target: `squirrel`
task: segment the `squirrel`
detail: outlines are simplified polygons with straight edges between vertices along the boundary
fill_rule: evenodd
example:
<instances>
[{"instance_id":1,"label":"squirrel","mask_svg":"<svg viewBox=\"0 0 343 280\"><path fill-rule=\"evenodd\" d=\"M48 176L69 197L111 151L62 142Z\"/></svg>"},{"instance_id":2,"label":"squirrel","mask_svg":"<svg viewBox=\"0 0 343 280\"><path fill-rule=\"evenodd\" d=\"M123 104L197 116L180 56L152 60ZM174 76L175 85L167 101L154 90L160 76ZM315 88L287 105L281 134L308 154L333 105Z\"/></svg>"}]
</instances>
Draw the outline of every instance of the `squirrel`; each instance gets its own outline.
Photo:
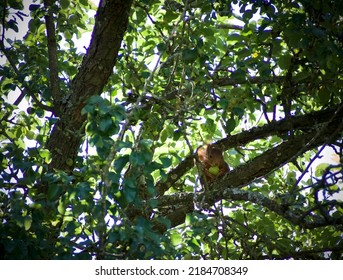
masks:
<instances>
[{"instance_id":1,"label":"squirrel","mask_svg":"<svg viewBox=\"0 0 343 280\"><path fill-rule=\"evenodd\" d=\"M231 170L228 165L224 160L223 153L220 149L216 147L211 144L207 144L202 146L197 149L197 157L204 176L200 176L200 181L203 186L209 185L213 182L218 178L224 175ZM207 182L203 182L205 178Z\"/></svg>"}]
</instances>

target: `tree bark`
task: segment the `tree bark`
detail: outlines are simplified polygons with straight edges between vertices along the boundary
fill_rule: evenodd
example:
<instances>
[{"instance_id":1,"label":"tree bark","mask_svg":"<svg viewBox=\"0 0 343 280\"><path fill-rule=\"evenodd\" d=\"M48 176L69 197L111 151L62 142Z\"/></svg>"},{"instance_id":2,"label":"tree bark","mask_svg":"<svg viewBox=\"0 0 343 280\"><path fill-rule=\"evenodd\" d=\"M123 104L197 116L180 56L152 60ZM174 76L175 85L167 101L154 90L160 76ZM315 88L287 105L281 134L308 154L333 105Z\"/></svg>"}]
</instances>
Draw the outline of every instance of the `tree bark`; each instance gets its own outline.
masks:
<instances>
[{"instance_id":1,"label":"tree bark","mask_svg":"<svg viewBox=\"0 0 343 280\"><path fill-rule=\"evenodd\" d=\"M44 7L46 8L47 12L45 16L46 28L47 33L48 53L49 60L50 86L51 94L53 98L53 102L55 109L59 109L58 107L60 103L60 99L61 97L59 93L59 88L58 65L57 44L55 26L52 9L53 1L51 0L44 0ZM59 114L59 111L54 113Z\"/></svg>"},{"instance_id":2,"label":"tree bark","mask_svg":"<svg viewBox=\"0 0 343 280\"><path fill-rule=\"evenodd\" d=\"M132 4L132 0L110 0L112 1L101 0L98 9L96 16L95 24L90 45L77 74L72 82L70 95L60 98L62 102L55 112L61 112L59 121L54 126L47 145L53 157L49 166L50 170L57 169L62 170L68 173L72 171L74 166L76 157L78 153L84 133L84 125L86 118L81 112L87 101L92 95L100 95L108 79L112 72L128 24L130 9Z\"/></svg>"}]
</instances>

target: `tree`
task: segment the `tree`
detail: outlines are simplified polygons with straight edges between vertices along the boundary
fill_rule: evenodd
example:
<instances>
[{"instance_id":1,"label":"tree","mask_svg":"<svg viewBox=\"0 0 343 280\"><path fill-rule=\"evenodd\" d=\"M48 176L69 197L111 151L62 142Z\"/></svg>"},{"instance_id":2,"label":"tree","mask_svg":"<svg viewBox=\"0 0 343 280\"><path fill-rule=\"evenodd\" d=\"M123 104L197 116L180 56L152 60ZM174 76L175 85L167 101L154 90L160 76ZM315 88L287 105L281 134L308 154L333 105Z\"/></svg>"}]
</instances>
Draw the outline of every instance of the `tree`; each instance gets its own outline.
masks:
<instances>
[{"instance_id":1,"label":"tree","mask_svg":"<svg viewBox=\"0 0 343 280\"><path fill-rule=\"evenodd\" d=\"M29 5L29 14L23 13L24 1L8 0L0 3L1 25L1 101L0 250L1 258L12 259L341 259L343 255L342 153L343 109L342 97L343 21L343 2L330 0L258 1L186 0L100 1L94 18L88 13L93 7L87 0L35 1ZM204 188L200 185L201 170L197 161L196 149L205 143L212 143L213 147L222 150L231 170ZM84 31L92 31L92 39L84 54L78 52L75 43ZM22 31L22 20L28 20L28 30L23 39L12 39L8 33ZM331 151L336 161L317 164L324 151ZM8 95L18 95L14 102L9 101ZM25 111L22 104L28 104Z\"/></svg>"}]
</instances>

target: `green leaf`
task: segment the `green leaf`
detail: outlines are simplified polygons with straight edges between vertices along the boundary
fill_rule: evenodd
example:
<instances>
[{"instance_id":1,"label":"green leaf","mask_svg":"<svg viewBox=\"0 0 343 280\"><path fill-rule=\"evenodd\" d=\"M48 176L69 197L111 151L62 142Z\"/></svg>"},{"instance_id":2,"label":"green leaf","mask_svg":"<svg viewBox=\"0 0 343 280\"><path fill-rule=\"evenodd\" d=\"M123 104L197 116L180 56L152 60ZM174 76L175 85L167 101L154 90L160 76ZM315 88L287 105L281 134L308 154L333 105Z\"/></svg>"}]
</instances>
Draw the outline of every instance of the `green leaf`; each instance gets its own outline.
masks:
<instances>
[{"instance_id":1,"label":"green leaf","mask_svg":"<svg viewBox=\"0 0 343 280\"><path fill-rule=\"evenodd\" d=\"M278 239L277 239L276 243L277 247L281 253L287 253L291 251L292 251L292 243L290 239L286 238L280 238Z\"/></svg>"},{"instance_id":2,"label":"green leaf","mask_svg":"<svg viewBox=\"0 0 343 280\"><path fill-rule=\"evenodd\" d=\"M320 38L322 38L326 37L327 33L321 28L314 27L312 28L312 32L316 37Z\"/></svg>"},{"instance_id":3,"label":"green leaf","mask_svg":"<svg viewBox=\"0 0 343 280\"><path fill-rule=\"evenodd\" d=\"M278 59L278 64L280 68L285 69L289 69L289 68L291 64L292 56L290 54L286 54L282 56Z\"/></svg>"},{"instance_id":4,"label":"green leaf","mask_svg":"<svg viewBox=\"0 0 343 280\"><path fill-rule=\"evenodd\" d=\"M226 98L221 98L219 102L220 107L225 110L227 109L229 102Z\"/></svg>"},{"instance_id":5,"label":"green leaf","mask_svg":"<svg viewBox=\"0 0 343 280\"><path fill-rule=\"evenodd\" d=\"M176 19L180 16L180 14L171 10L167 10L165 14L164 18L166 22L170 22Z\"/></svg>"},{"instance_id":6,"label":"green leaf","mask_svg":"<svg viewBox=\"0 0 343 280\"><path fill-rule=\"evenodd\" d=\"M143 73L142 71L141 77L144 79L146 79L150 77L150 72L146 71L144 71Z\"/></svg>"},{"instance_id":7,"label":"green leaf","mask_svg":"<svg viewBox=\"0 0 343 280\"><path fill-rule=\"evenodd\" d=\"M49 150L47 149L39 149L39 155L44 159L46 163L49 163L51 160L51 154Z\"/></svg>"},{"instance_id":8,"label":"green leaf","mask_svg":"<svg viewBox=\"0 0 343 280\"><path fill-rule=\"evenodd\" d=\"M29 10L33 12L39 9L40 7L40 5L38 4L33 4L29 5Z\"/></svg>"},{"instance_id":9,"label":"green leaf","mask_svg":"<svg viewBox=\"0 0 343 280\"><path fill-rule=\"evenodd\" d=\"M60 0L59 2L63 10L64 9L65 10L69 8L70 4L70 0Z\"/></svg>"},{"instance_id":10,"label":"green leaf","mask_svg":"<svg viewBox=\"0 0 343 280\"><path fill-rule=\"evenodd\" d=\"M160 53L164 52L165 51L167 47L165 43L159 43L158 45L157 43L157 48Z\"/></svg>"},{"instance_id":11,"label":"green leaf","mask_svg":"<svg viewBox=\"0 0 343 280\"><path fill-rule=\"evenodd\" d=\"M126 112L124 107L120 105L116 105L112 106L108 106L108 111L111 115L111 116L115 117L116 122L120 122L121 120L125 119L126 115ZM107 109L106 110L107 112Z\"/></svg>"},{"instance_id":12,"label":"green leaf","mask_svg":"<svg viewBox=\"0 0 343 280\"><path fill-rule=\"evenodd\" d=\"M68 40L72 39L73 35L70 31L71 30L66 30L64 33L64 37Z\"/></svg>"},{"instance_id":13,"label":"green leaf","mask_svg":"<svg viewBox=\"0 0 343 280\"><path fill-rule=\"evenodd\" d=\"M114 163L114 167L117 173L120 173L125 166L129 161L130 157L129 155L124 155L120 157L121 158L116 159Z\"/></svg>"},{"instance_id":14,"label":"green leaf","mask_svg":"<svg viewBox=\"0 0 343 280\"><path fill-rule=\"evenodd\" d=\"M163 144L167 139L169 136L169 134L167 130L165 129L163 129L160 135L160 139Z\"/></svg>"},{"instance_id":15,"label":"green leaf","mask_svg":"<svg viewBox=\"0 0 343 280\"><path fill-rule=\"evenodd\" d=\"M48 199L52 201L56 200L58 197L59 199L59 197L63 190L60 186L53 184L55 185L50 185L48 188Z\"/></svg>"},{"instance_id":16,"label":"green leaf","mask_svg":"<svg viewBox=\"0 0 343 280\"><path fill-rule=\"evenodd\" d=\"M173 245L173 246L177 246L181 244L182 242L183 241L181 236L179 236L181 235L177 233L173 233L171 236L171 241Z\"/></svg>"},{"instance_id":17,"label":"green leaf","mask_svg":"<svg viewBox=\"0 0 343 280\"><path fill-rule=\"evenodd\" d=\"M30 229L32 224L32 217L30 216L25 216L24 219L24 227L26 231Z\"/></svg>"},{"instance_id":18,"label":"green leaf","mask_svg":"<svg viewBox=\"0 0 343 280\"><path fill-rule=\"evenodd\" d=\"M324 105L328 104L329 100L330 101L331 96L330 92L324 87L321 87L318 92L317 94L319 99L320 104Z\"/></svg>"},{"instance_id":19,"label":"green leaf","mask_svg":"<svg viewBox=\"0 0 343 280\"><path fill-rule=\"evenodd\" d=\"M66 208L64 203L60 198L57 209L60 214L63 215L65 214Z\"/></svg>"},{"instance_id":20,"label":"green leaf","mask_svg":"<svg viewBox=\"0 0 343 280\"><path fill-rule=\"evenodd\" d=\"M242 118L244 114L244 109L243 109L239 107L233 107L232 112L240 118Z\"/></svg>"},{"instance_id":21,"label":"green leaf","mask_svg":"<svg viewBox=\"0 0 343 280\"><path fill-rule=\"evenodd\" d=\"M236 127L236 122L234 118L233 117L227 120L226 121L226 125L225 130L227 134L230 134Z\"/></svg>"},{"instance_id":22,"label":"green leaf","mask_svg":"<svg viewBox=\"0 0 343 280\"><path fill-rule=\"evenodd\" d=\"M102 118L99 122L99 130L102 132L108 132L106 131L110 130L110 128L114 126L114 124L111 117L110 116L106 116L108 117Z\"/></svg>"},{"instance_id":23,"label":"green leaf","mask_svg":"<svg viewBox=\"0 0 343 280\"><path fill-rule=\"evenodd\" d=\"M127 141L117 141L116 144L117 144L116 147L115 147L118 152L122 149L132 148L132 141L131 143L128 139Z\"/></svg>"},{"instance_id":24,"label":"green leaf","mask_svg":"<svg viewBox=\"0 0 343 280\"><path fill-rule=\"evenodd\" d=\"M320 163L316 168L315 172L315 176L319 178L320 177L321 177L330 165L331 164L325 163Z\"/></svg>"},{"instance_id":25,"label":"green leaf","mask_svg":"<svg viewBox=\"0 0 343 280\"><path fill-rule=\"evenodd\" d=\"M149 160L150 160L151 156L149 152L141 151L135 151L130 154L130 162L135 166L143 165L143 164Z\"/></svg>"},{"instance_id":26,"label":"green leaf","mask_svg":"<svg viewBox=\"0 0 343 280\"><path fill-rule=\"evenodd\" d=\"M231 78L234 79L245 79L246 75L245 71L241 70L243 69L239 69L235 71L231 74Z\"/></svg>"},{"instance_id":27,"label":"green leaf","mask_svg":"<svg viewBox=\"0 0 343 280\"><path fill-rule=\"evenodd\" d=\"M198 53L197 48L193 48L191 49L186 49L182 51L182 59L187 63L191 63L195 61L198 57L199 54Z\"/></svg>"},{"instance_id":28,"label":"green leaf","mask_svg":"<svg viewBox=\"0 0 343 280\"><path fill-rule=\"evenodd\" d=\"M213 119L208 118L204 124L201 124L202 129L208 133L208 134L212 134L212 136L215 132L217 128L217 126L214 121Z\"/></svg>"},{"instance_id":29,"label":"green leaf","mask_svg":"<svg viewBox=\"0 0 343 280\"><path fill-rule=\"evenodd\" d=\"M307 71L300 71L302 72L297 73L294 78L296 78L294 79L298 82L303 80L307 78L312 74Z\"/></svg>"},{"instance_id":30,"label":"green leaf","mask_svg":"<svg viewBox=\"0 0 343 280\"><path fill-rule=\"evenodd\" d=\"M20 31L19 30L18 25L16 21L11 19L12 20L10 20L6 22L6 27L11 29L15 31L16 32Z\"/></svg>"},{"instance_id":31,"label":"green leaf","mask_svg":"<svg viewBox=\"0 0 343 280\"><path fill-rule=\"evenodd\" d=\"M75 14L73 14L69 16L68 21L69 23L74 25L78 24L79 20L79 17Z\"/></svg>"},{"instance_id":32,"label":"green leaf","mask_svg":"<svg viewBox=\"0 0 343 280\"><path fill-rule=\"evenodd\" d=\"M131 178L126 178L124 182L124 187L123 191L125 198L128 204L134 201L136 197L137 193L137 188L135 179Z\"/></svg>"},{"instance_id":33,"label":"green leaf","mask_svg":"<svg viewBox=\"0 0 343 280\"><path fill-rule=\"evenodd\" d=\"M167 167L171 166L172 162L172 159L168 157L162 157L158 158L160 159L162 163L164 168L169 168Z\"/></svg>"}]
</instances>

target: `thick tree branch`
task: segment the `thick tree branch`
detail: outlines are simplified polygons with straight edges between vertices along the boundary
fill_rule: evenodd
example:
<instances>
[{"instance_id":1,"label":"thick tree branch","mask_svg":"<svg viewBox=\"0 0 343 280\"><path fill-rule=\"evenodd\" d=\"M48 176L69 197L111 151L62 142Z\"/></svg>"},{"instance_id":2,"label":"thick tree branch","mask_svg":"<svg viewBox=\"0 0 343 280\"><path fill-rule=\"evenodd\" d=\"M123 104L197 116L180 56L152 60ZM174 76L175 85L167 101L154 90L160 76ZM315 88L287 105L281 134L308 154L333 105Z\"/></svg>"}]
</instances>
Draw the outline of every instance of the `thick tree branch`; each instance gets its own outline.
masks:
<instances>
[{"instance_id":1,"label":"thick tree branch","mask_svg":"<svg viewBox=\"0 0 343 280\"><path fill-rule=\"evenodd\" d=\"M215 79L213 81L213 85L214 87L223 86L233 86L241 84L248 84L246 83L253 84L282 84L285 78L284 76L277 76L275 77L266 78L258 77L237 78L232 78L228 77Z\"/></svg>"},{"instance_id":2,"label":"thick tree branch","mask_svg":"<svg viewBox=\"0 0 343 280\"><path fill-rule=\"evenodd\" d=\"M303 215L303 211L297 211L290 210L289 205L284 205L264 196L260 193L256 192L244 191L245 190L234 188L236 189L226 189L222 195L223 199L231 200L236 201L247 201L255 203L260 205L264 207L286 219L293 224L298 225L304 228L311 229L324 226L331 225L343 225L343 217L335 218L334 217L330 218L324 217L320 215L315 215L307 212L307 215Z\"/></svg>"},{"instance_id":3,"label":"thick tree branch","mask_svg":"<svg viewBox=\"0 0 343 280\"><path fill-rule=\"evenodd\" d=\"M51 94L53 98L53 102L55 106L55 112L58 116L60 114L59 110L59 106L61 98L59 92L58 63L57 48L57 44L55 28L52 8L53 2L52 0L44 0L44 6L46 9L46 13L45 17L47 36L48 55L49 59L50 84Z\"/></svg>"},{"instance_id":4,"label":"thick tree branch","mask_svg":"<svg viewBox=\"0 0 343 280\"><path fill-rule=\"evenodd\" d=\"M231 188L231 186L223 191L213 191L199 194L196 199L204 205L209 207L219 200L218 198L237 202L241 201L246 202L250 202L258 204L288 220L292 224L297 225L303 228L310 229L331 225L339 225L343 226L343 217L325 217L321 215L316 215L307 210L299 211L294 211L289 208L289 205L285 205L267 197L266 197L260 193L243 190L238 187ZM165 207L169 205L178 205L177 209L166 216L166 218L170 220L172 228L184 222L187 213L191 213L194 209L193 205L194 197L194 193L183 193L181 194L175 194L158 198L159 207ZM156 222L155 229L163 233L167 228L163 225Z\"/></svg>"},{"instance_id":5,"label":"thick tree branch","mask_svg":"<svg viewBox=\"0 0 343 280\"><path fill-rule=\"evenodd\" d=\"M213 79L213 87L232 86L246 84L274 84L283 85L284 81L289 78L286 76L264 77L256 77L234 78L229 77L217 78ZM313 77L308 77L310 78L303 79L300 84L308 84L313 82ZM343 86L343 81L335 81L338 85Z\"/></svg>"},{"instance_id":6,"label":"thick tree branch","mask_svg":"<svg viewBox=\"0 0 343 280\"><path fill-rule=\"evenodd\" d=\"M222 23L224 24L217 24L216 27L220 29L227 29L242 30L243 28L243 26L231 23L225 23L227 24Z\"/></svg>"},{"instance_id":7,"label":"thick tree branch","mask_svg":"<svg viewBox=\"0 0 343 280\"><path fill-rule=\"evenodd\" d=\"M84 104L91 95L99 95L111 74L116 61L118 52L120 48L122 40L128 24L128 18L132 0L124 1L126 0L106 1L102 0L99 4L95 25L92 35L92 39L86 55L83 60L80 69L72 83L73 93L70 101L74 104L79 104L82 110ZM75 111L75 115L81 113Z\"/></svg>"},{"instance_id":8,"label":"thick tree branch","mask_svg":"<svg viewBox=\"0 0 343 280\"><path fill-rule=\"evenodd\" d=\"M63 170L69 173L73 168L73 164L78 152L84 132L84 124L86 116L81 115L81 111L85 105L89 97L93 95L100 95L109 77L112 73L125 31L127 27L130 9L133 0L125 0L107 1L101 0L98 9L96 16L95 24L90 45L77 74L72 82L71 95L61 106L61 118L54 127L47 145L52 155L52 160L49 168Z\"/></svg>"}]
</instances>

